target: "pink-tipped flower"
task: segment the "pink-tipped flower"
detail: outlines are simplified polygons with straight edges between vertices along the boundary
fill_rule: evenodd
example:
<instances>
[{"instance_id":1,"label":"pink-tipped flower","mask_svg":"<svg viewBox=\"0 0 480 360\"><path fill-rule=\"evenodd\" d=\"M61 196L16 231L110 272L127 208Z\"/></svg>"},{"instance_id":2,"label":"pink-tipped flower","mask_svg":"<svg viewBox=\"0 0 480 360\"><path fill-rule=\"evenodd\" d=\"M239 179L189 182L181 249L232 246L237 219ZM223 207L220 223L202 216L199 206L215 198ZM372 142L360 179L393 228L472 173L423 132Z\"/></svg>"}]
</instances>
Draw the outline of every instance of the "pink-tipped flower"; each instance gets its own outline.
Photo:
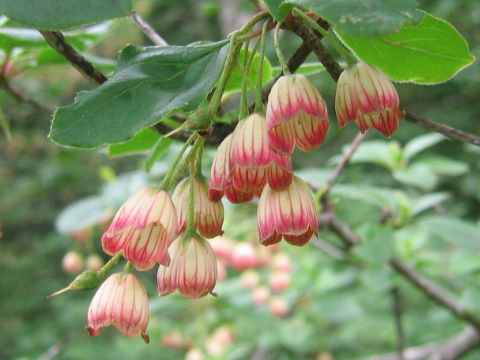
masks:
<instances>
[{"instance_id":1,"label":"pink-tipped flower","mask_svg":"<svg viewBox=\"0 0 480 360\"><path fill-rule=\"evenodd\" d=\"M399 99L394 86L389 79L378 67L364 63L359 63L342 72L338 80L335 102L335 107L340 129L352 122L356 122L362 133L371 128L379 130L387 137L397 130L399 125L399 118L403 118L403 114L399 109Z\"/></svg>"},{"instance_id":2,"label":"pink-tipped flower","mask_svg":"<svg viewBox=\"0 0 480 360\"><path fill-rule=\"evenodd\" d=\"M143 188L128 199L118 211L108 229L102 237L102 245L105 252L112 255L123 249L123 256L128 260L139 270L147 270L153 267L156 262L168 265L168 258L165 254L175 234L177 225L176 211L170 196L166 191L149 188Z\"/></svg>"},{"instance_id":3,"label":"pink-tipped flower","mask_svg":"<svg viewBox=\"0 0 480 360\"><path fill-rule=\"evenodd\" d=\"M264 245L270 245L279 242L282 236L292 245L303 246L309 241L313 234L318 232L318 220L314 200L310 189L306 183L298 177L294 177L293 181L289 187L281 191L274 190L268 185L264 188L259 201L257 217L260 242Z\"/></svg>"},{"instance_id":4,"label":"pink-tipped flower","mask_svg":"<svg viewBox=\"0 0 480 360\"><path fill-rule=\"evenodd\" d=\"M304 75L290 75L279 78L272 88L269 97L267 108L266 116L268 127L268 137L272 148L277 152L290 154L294 151L295 144L303 151L311 151L317 148L324 142L329 126L329 119L326 104L322 97L312 83Z\"/></svg>"},{"instance_id":5,"label":"pink-tipped flower","mask_svg":"<svg viewBox=\"0 0 480 360\"><path fill-rule=\"evenodd\" d=\"M99 288L93 298L88 311L88 324L86 328L91 337L98 335L103 327L112 325L120 331L127 337L135 337L140 335L147 344L150 340L146 333L149 317L149 313L148 296L143 285L133 274L123 275L119 273L114 273Z\"/></svg>"},{"instance_id":6,"label":"pink-tipped flower","mask_svg":"<svg viewBox=\"0 0 480 360\"><path fill-rule=\"evenodd\" d=\"M196 177L194 181L194 201L195 223L195 227L201 235L207 238L211 238L223 234L222 228L224 217L224 209L221 201L214 202L208 198L208 185L206 180L202 177ZM175 206L177 214L177 234L183 233L186 229L189 215L190 197L190 182L187 177L178 184L172 196L172 200Z\"/></svg>"},{"instance_id":7,"label":"pink-tipped flower","mask_svg":"<svg viewBox=\"0 0 480 360\"><path fill-rule=\"evenodd\" d=\"M262 115L255 113L240 122L237 126L234 132L232 141L229 165L231 172L233 185L236 189L246 193L252 192L261 191L267 182L267 169L271 161L271 153L268 141L268 131L265 119Z\"/></svg>"},{"instance_id":8,"label":"pink-tipped flower","mask_svg":"<svg viewBox=\"0 0 480 360\"><path fill-rule=\"evenodd\" d=\"M157 281L159 294L163 296L171 293L178 289L181 295L193 299L203 297L210 293L214 295L213 290L215 286L217 278L217 265L215 255L211 247L206 240L197 235L190 233L186 233L182 237L175 240L169 248L171 263L169 267L160 266L157 275Z\"/></svg>"}]
</instances>

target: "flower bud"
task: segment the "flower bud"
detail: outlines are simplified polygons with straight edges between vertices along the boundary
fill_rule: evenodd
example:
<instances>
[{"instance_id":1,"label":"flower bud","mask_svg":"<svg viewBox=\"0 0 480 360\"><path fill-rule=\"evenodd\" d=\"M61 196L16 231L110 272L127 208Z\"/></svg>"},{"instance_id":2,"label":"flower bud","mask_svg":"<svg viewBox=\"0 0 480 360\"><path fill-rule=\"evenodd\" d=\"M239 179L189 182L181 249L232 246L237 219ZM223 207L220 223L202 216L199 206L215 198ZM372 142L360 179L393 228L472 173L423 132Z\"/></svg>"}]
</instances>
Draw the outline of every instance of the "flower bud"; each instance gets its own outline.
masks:
<instances>
[{"instance_id":1,"label":"flower bud","mask_svg":"<svg viewBox=\"0 0 480 360\"><path fill-rule=\"evenodd\" d=\"M190 233L185 233L183 237L179 238L173 242L169 249L169 253L172 260L169 267L160 266L157 275L158 290L160 295L167 295L178 289L183 296L190 298L199 298L205 296L209 293L215 295L212 290L215 286L217 278L217 265L215 255L211 247L206 240L197 235Z\"/></svg>"},{"instance_id":2,"label":"flower bud","mask_svg":"<svg viewBox=\"0 0 480 360\"><path fill-rule=\"evenodd\" d=\"M285 317L288 313L288 304L284 297L278 296L273 296L270 300L269 304L269 308L272 315L276 317L281 318Z\"/></svg>"},{"instance_id":3,"label":"flower bud","mask_svg":"<svg viewBox=\"0 0 480 360\"><path fill-rule=\"evenodd\" d=\"M65 254L65 255L62 260L62 267L65 272L71 274L79 273L83 269L84 261L83 257L79 252L75 251L70 251Z\"/></svg>"},{"instance_id":4,"label":"flower bud","mask_svg":"<svg viewBox=\"0 0 480 360\"><path fill-rule=\"evenodd\" d=\"M272 150L272 161L268 169L268 183L272 189L277 190L282 190L288 187L292 182L294 177L293 173L292 166L291 156L287 154L280 154Z\"/></svg>"},{"instance_id":5,"label":"flower bud","mask_svg":"<svg viewBox=\"0 0 480 360\"><path fill-rule=\"evenodd\" d=\"M224 217L224 209L221 201L214 202L208 198L208 183L202 178L196 177L194 183L194 201L195 223L195 228L203 237L210 238L223 234L222 228ZM172 200L175 206L177 215L177 234L183 233L186 230L190 207L190 182L187 177L178 184L172 196Z\"/></svg>"},{"instance_id":6,"label":"flower bud","mask_svg":"<svg viewBox=\"0 0 480 360\"><path fill-rule=\"evenodd\" d=\"M212 164L211 173L211 177L209 185L209 198L213 201L219 201L223 197L224 191L227 187L232 185L232 182L230 174L230 155L232 144L233 134L230 134L221 142L218 148Z\"/></svg>"},{"instance_id":7,"label":"flower bud","mask_svg":"<svg viewBox=\"0 0 480 360\"><path fill-rule=\"evenodd\" d=\"M164 255L175 234L177 225L176 210L168 193L162 190L156 190L152 188L143 188L128 199L118 211L108 229L102 237L102 245L105 252L112 255L123 249L123 256L128 260L139 270L147 270L153 267L156 262L164 263L167 258Z\"/></svg>"},{"instance_id":8,"label":"flower bud","mask_svg":"<svg viewBox=\"0 0 480 360\"><path fill-rule=\"evenodd\" d=\"M272 260L272 268L275 270L289 272L292 268L292 262L289 256L284 252L280 252L276 254L275 254Z\"/></svg>"},{"instance_id":9,"label":"flower bud","mask_svg":"<svg viewBox=\"0 0 480 360\"><path fill-rule=\"evenodd\" d=\"M268 245L276 243L280 241L282 236L292 245L301 246L305 245L310 239L313 234L318 232L318 220L314 200L311 192L307 184L299 178L295 177L292 183L288 188L278 191L274 190L268 185L264 188L259 201L257 216L260 242L264 245Z\"/></svg>"},{"instance_id":10,"label":"flower bud","mask_svg":"<svg viewBox=\"0 0 480 360\"><path fill-rule=\"evenodd\" d=\"M361 62L342 72L338 80L335 102L335 107L340 129L352 122L356 122L362 133L371 128L381 131L386 137L390 137L392 133L398 129L399 123L398 119L403 117L403 113L399 110L399 99L396 90L392 83L388 78L378 67Z\"/></svg>"},{"instance_id":11,"label":"flower bud","mask_svg":"<svg viewBox=\"0 0 480 360\"><path fill-rule=\"evenodd\" d=\"M97 271L101 269L103 267L104 263L104 262L101 256L97 254L92 254L87 257L85 267L90 270Z\"/></svg>"},{"instance_id":12,"label":"flower bud","mask_svg":"<svg viewBox=\"0 0 480 360\"><path fill-rule=\"evenodd\" d=\"M288 272L284 271L277 271L273 273L272 273L269 279L269 282L270 286L274 291L279 292L283 291L289 287L291 282L290 274Z\"/></svg>"},{"instance_id":13,"label":"flower bud","mask_svg":"<svg viewBox=\"0 0 480 360\"><path fill-rule=\"evenodd\" d=\"M254 303L257 305L262 305L266 303L270 297L270 291L267 287L263 286L259 286L254 289L252 294Z\"/></svg>"},{"instance_id":14,"label":"flower bud","mask_svg":"<svg viewBox=\"0 0 480 360\"><path fill-rule=\"evenodd\" d=\"M113 325L127 337L133 337L140 335L147 344L149 341L149 336L145 333L148 324L149 316L148 296L144 287L140 281L132 274L125 274L115 273L110 276L100 287L93 298L88 311L88 325L86 328L91 337L99 334L102 327Z\"/></svg>"},{"instance_id":15,"label":"flower bud","mask_svg":"<svg viewBox=\"0 0 480 360\"><path fill-rule=\"evenodd\" d=\"M259 263L257 254L252 244L247 242L241 242L237 243L233 249L230 261L232 266L237 269L242 270L259 267Z\"/></svg>"},{"instance_id":16,"label":"flower bud","mask_svg":"<svg viewBox=\"0 0 480 360\"><path fill-rule=\"evenodd\" d=\"M272 88L268 100L266 116L268 127L268 136L271 146L276 152L292 154L295 144L303 151L311 151L319 147L324 141L329 128L329 119L327 109L325 102L313 84L304 75L290 75L279 78Z\"/></svg>"},{"instance_id":17,"label":"flower bud","mask_svg":"<svg viewBox=\"0 0 480 360\"><path fill-rule=\"evenodd\" d=\"M205 360L205 355L201 349L197 348L192 348L186 353L185 360Z\"/></svg>"},{"instance_id":18,"label":"flower bud","mask_svg":"<svg viewBox=\"0 0 480 360\"><path fill-rule=\"evenodd\" d=\"M258 272L250 269L250 270L243 271L240 277L240 281L243 288L248 289L254 289L258 284L260 280L260 278Z\"/></svg>"}]
</instances>

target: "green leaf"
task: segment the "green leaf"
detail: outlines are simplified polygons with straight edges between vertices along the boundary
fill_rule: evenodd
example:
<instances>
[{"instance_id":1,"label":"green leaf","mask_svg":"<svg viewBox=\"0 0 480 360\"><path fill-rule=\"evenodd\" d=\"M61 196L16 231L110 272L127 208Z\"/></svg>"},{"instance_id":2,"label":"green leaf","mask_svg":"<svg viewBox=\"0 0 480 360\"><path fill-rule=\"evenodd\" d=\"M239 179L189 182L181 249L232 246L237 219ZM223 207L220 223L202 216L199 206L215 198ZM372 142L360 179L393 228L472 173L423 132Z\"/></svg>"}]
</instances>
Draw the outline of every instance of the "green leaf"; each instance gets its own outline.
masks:
<instances>
[{"instance_id":1,"label":"green leaf","mask_svg":"<svg viewBox=\"0 0 480 360\"><path fill-rule=\"evenodd\" d=\"M445 176L458 176L466 174L469 170L469 166L467 163L456 160L451 159L440 156L433 156L429 157L423 158L415 162L415 164L420 164L429 168L432 173Z\"/></svg>"},{"instance_id":2,"label":"green leaf","mask_svg":"<svg viewBox=\"0 0 480 360\"><path fill-rule=\"evenodd\" d=\"M351 163L374 163L385 167L390 170L397 168L398 161L397 158L399 151L399 143L391 141L391 142L381 140L377 141L370 141L362 143L354 153L351 159ZM345 153L348 151L348 147L345 147L343 152Z\"/></svg>"},{"instance_id":3,"label":"green leaf","mask_svg":"<svg viewBox=\"0 0 480 360\"><path fill-rule=\"evenodd\" d=\"M145 166L146 166L146 171L149 172L154 164L168 149L173 142L173 140L169 138L165 138L161 137L157 142L154 149L153 150L147 159Z\"/></svg>"},{"instance_id":4,"label":"green leaf","mask_svg":"<svg viewBox=\"0 0 480 360\"><path fill-rule=\"evenodd\" d=\"M393 172L393 177L398 181L404 184L414 186L427 191L433 189L436 185L438 180L437 176L433 173L429 167L421 164L415 163L405 169L401 169Z\"/></svg>"},{"instance_id":5,"label":"green leaf","mask_svg":"<svg viewBox=\"0 0 480 360\"><path fill-rule=\"evenodd\" d=\"M416 137L405 144L403 152L404 157L407 162L413 157L422 151L427 149L446 139L446 137L440 134L436 133L428 134Z\"/></svg>"},{"instance_id":6,"label":"green leaf","mask_svg":"<svg viewBox=\"0 0 480 360\"><path fill-rule=\"evenodd\" d=\"M395 193L392 189L374 187L351 185L337 185L331 188L332 195L339 196L360 201L382 208L386 208L396 212L398 208L397 199Z\"/></svg>"},{"instance_id":7,"label":"green leaf","mask_svg":"<svg viewBox=\"0 0 480 360\"><path fill-rule=\"evenodd\" d=\"M434 217L423 220L420 224L430 232L450 243L463 246L469 249L480 250L480 227L478 226L463 220L453 218L439 217Z\"/></svg>"},{"instance_id":8,"label":"green leaf","mask_svg":"<svg viewBox=\"0 0 480 360\"><path fill-rule=\"evenodd\" d=\"M131 0L111 0L107 1L89 0L37 0L33 1L29 0L0 0L0 12L8 17L21 23L35 28L47 30L63 30L104 21L128 16L132 10Z\"/></svg>"},{"instance_id":9,"label":"green leaf","mask_svg":"<svg viewBox=\"0 0 480 360\"><path fill-rule=\"evenodd\" d=\"M421 84L434 84L446 81L454 76L461 70L475 61L475 57L469 52L468 44L455 28L446 21L436 18L426 13L424 18L417 26L406 22L400 32L393 34L366 38L355 35L349 35L341 31L336 32L349 48L363 61L379 67L392 79L396 81L411 82Z\"/></svg>"},{"instance_id":10,"label":"green leaf","mask_svg":"<svg viewBox=\"0 0 480 360\"><path fill-rule=\"evenodd\" d=\"M345 33L360 36L373 36L384 34L392 33L400 29L405 22L417 23L422 19L423 14L416 9L416 0L410 0L387 1L377 0L325 0L321 1L315 0L298 0L294 1L278 0L264 0L269 10L277 21L283 21L295 3L317 14L330 23L337 29Z\"/></svg>"},{"instance_id":11,"label":"green leaf","mask_svg":"<svg viewBox=\"0 0 480 360\"><path fill-rule=\"evenodd\" d=\"M377 264L386 262L393 256L394 250L394 231L390 228L386 228L379 231L370 239L366 239L361 245L355 248L354 253L355 254L364 260L368 262Z\"/></svg>"},{"instance_id":12,"label":"green leaf","mask_svg":"<svg viewBox=\"0 0 480 360\"><path fill-rule=\"evenodd\" d=\"M413 208L410 211L410 217L416 215L437 205L446 200L450 197L448 193L432 193L420 197L420 198L415 199Z\"/></svg>"},{"instance_id":13,"label":"green leaf","mask_svg":"<svg viewBox=\"0 0 480 360\"><path fill-rule=\"evenodd\" d=\"M130 139L140 130L155 124L172 111L191 111L197 108L214 86L222 71L228 49L228 40L216 43L186 46L145 47L127 46L120 55L115 73L106 83L91 91L83 91L78 94L74 104L59 108L55 113L49 137L58 144L83 148L91 148L104 145L124 142Z\"/></svg>"},{"instance_id":14,"label":"green leaf","mask_svg":"<svg viewBox=\"0 0 480 360\"><path fill-rule=\"evenodd\" d=\"M236 66L231 74L227 84L224 91L225 97L237 92L241 91L243 78L242 72ZM264 57L262 72L262 84L264 85L268 83L272 76L272 67L270 63L266 57ZM258 70L260 62L258 53L256 53L250 67L249 78L255 85L257 81ZM245 50L242 48L239 55L239 62L243 64L245 54Z\"/></svg>"},{"instance_id":15,"label":"green leaf","mask_svg":"<svg viewBox=\"0 0 480 360\"><path fill-rule=\"evenodd\" d=\"M55 224L56 229L59 233L66 234L72 234L89 228L97 224L101 223L101 221L106 219L110 216L112 211L102 197L92 196L77 201L64 208L57 218Z\"/></svg>"},{"instance_id":16,"label":"green leaf","mask_svg":"<svg viewBox=\"0 0 480 360\"><path fill-rule=\"evenodd\" d=\"M108 152L109 157L114 157L124 155L132 154L136 154L148 151L152 149L155 145L161 136L161 134L154 130L149 128L145 128L139 132L130 140L122 144L109 145Z\"/></svg>"}]
</instances>

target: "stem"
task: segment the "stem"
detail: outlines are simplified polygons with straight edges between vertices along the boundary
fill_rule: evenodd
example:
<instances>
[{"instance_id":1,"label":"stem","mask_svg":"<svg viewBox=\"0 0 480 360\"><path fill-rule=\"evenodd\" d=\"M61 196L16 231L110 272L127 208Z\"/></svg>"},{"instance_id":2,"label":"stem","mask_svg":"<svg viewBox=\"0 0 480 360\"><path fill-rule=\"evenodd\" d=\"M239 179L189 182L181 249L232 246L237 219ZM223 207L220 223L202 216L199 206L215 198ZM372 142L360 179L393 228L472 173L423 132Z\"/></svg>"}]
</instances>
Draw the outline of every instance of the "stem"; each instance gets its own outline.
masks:
<instances>
[{"instance_id":1,"label":"stem","mask_svg":"<svg viewBox=\"0 0 480 360\"><path fill-rule=\"evenodd\" d=\"M213 95L209 106L209 110L212 115L216 114L220 105L222 95L232 71L235 67L241 47L241 43L236 45L235 41L236 33L233 33L231 37L230 42L229 49L225 65L217 86Z\"/></svg>"},{"instance_id":2,"label":"stem","mask_svg":"<svg viewBox=\"0 0 480 360\"><path fill-rule=\"evenodd\" d=\"M203 142L203 140L197 139L195 143L190 151L183 161L176 167L174 172L169 182L168 181L167 189L170 189L173 185L180 177L183 173L189 164L192 159L194 159L195 156L200 146Z\"/></svg>"},{"instance_id":3,"label":"stem","mask_svg":"<svg viewBox=\"0 0 480 360\"><path fill-rule=\"evenodd\" d=\"M358 62L343 46L337 39L326 30L319 25L312 19L307 15L295 8L291 10L295 14L299 16L303 19L312 27L317 31L325 38L329 41L339 54L346 60L348 64L354 64Z\"/></svg>"},{"instance_id":4,"label":"stem","mask_svg":"<svg viewBox=\"0 0 480 360\"><path fill-rule=\"evenodd\" d=\"M242 69L242 66L238 61L238 65L243 74L241 94L240 102L239 117L239 121L246 117L248 113L248 108L247 85L249 80L250 82L250 79L248 79L248 73L246 73L247 69L246 69L248 61L248 40L245 44L245 48L244 65L245 69Z\"/></svg>"},{"instance_id":5,"label":"stem","mask_svg":"<svg viewBox=\"0 0 480 360\"><path fill-rule=\"evenodd\" d=\"M204 144L205 142L203 137L200 137L199 140L201 143L197 152L196 161L196 175L201 175L202 171L202 163Z\"/></svg>"},{"instance_id":6,"label":"stem","mask_svg":"<svg viewBox=\"0 0 480 360\"><path fill-rule=\"evenodd\" d=\"M195 199L194 194L195 172L195 162L193 158L190 162L190 177L189 198L189 216L187 228L187 231L194 231L195 229Z\"/></svg>"},{"instance_id":7,"label":"stem","mask_svg":"<svg viewBox=\"0 0 480 360\"><path fill-rule=\"evenodd\" d=\"M265 50L266 36L268 26L270 21L266 21L263 26L260 44L259 62L257 78L257 87L255 91L255 112L261 112L263 108L262 92L263 80L263 62L265 54Z\"/></svg>"},{"instance_id":8,"label":"stem","mask_svg":"<svg viewBox=\"0 0 480 360\"><path fill-rule=\"evenodd\" d=\"M178 164L186 150L194 140L196 140L198 136L199 135L195 132L196 133L192 134L181 149L174 162L167 173L159 188L163 190L168 191L170 188L169 184L171 183L171 179L176 169Z\"/></svg>"},{"instance_id":9,"label":"stem","mask_svg":"<svg viewBox=\"0 0 480 360\"><path fill-rule=\"evenodd\" d=\"M280 46L278 39L278 35L281 24L282 23L277 23L274 34L274 45L279 62L284 74L286 75L290 75L290 71L288 67L285 59L281 51Z\"/></svg>"},{"instance_id":10,"label":"stem","mask_svg":"<svg viewBox=\"0 0 480 360\"><path fill-rule=\"evenodd\" d=\"M243 35L250 31L251 28L258 22L265 18L270 16L269 12L262 12L258 13L249 20L240 30L236 32L238 36L239 35Z\"/></svg>"},{"instance_id":11,"label":"stem","mask_svg":"<svg viewBox=\"0 0 480 360\"><path fill-rule=\"evenodd\" d=\"M143 19L136 11L131 12L131 16L137 24L142 30L145 34L155 45L162 46L167 46L168 44L153 28L150 24Z\"/></svg>"},{"instance_id":12,"label":"stem","mask_svg":"<svg viewBox=\"0 0 480 360\"><path fill-rule=\"evenodd\" d=\"M391 291L392 296L393 300L393 310L396 330L398 339L397 342L397 348L398 356L399 360L405 360L404 352L405 350L405 333L402 320L402 315L403 311L402 306L400 292L398 287L394 287Z\"/></svg>"},{"instance_id":13,"label":"stem","mask_svg":"<svg viewBox=\"0 0 480 360\"><path fill-rule=\"evenodd\" d=\"M123 254L123 250L121 250L112 257L101 269L97 271L98 278L101 279L110 271L112 267L116 265L119 261Z\"/></svg>"}]
</instances>

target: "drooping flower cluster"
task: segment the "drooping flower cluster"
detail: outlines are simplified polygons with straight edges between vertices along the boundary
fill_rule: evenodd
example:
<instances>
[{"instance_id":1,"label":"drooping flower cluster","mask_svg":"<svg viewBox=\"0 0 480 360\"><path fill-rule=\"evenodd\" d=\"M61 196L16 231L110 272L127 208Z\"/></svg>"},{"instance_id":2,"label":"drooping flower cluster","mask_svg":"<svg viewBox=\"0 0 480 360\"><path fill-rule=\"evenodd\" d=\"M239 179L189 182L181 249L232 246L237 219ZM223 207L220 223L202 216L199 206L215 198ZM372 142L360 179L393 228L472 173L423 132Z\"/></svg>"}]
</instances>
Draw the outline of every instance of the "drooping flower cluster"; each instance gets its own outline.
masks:
<instances>
[{"instance_id":1,"label":"drooping flower cluster","mask_svg":"<svg viewBox=\"0 0 480 360\"><path fill-rule=\"evenodd\" d=\"M313 151L324 142L329 126L329 120L325 102L313 84L304 75L291 75L280 78L272 88L267 107L266 118L256 112L240 122L233 133L223 141L218 150L212 166L209 195L212 200L219 200L224 194L233 203L249 201L255 196L261 197L258 212L258 226L261 244L268 245L279 242L283 235L288 242L297 245L305 245L318 228L314 201L311 192L303 182L294 176L291 156L296 145L303 151Z\"/></svg>"}]
</instances>

